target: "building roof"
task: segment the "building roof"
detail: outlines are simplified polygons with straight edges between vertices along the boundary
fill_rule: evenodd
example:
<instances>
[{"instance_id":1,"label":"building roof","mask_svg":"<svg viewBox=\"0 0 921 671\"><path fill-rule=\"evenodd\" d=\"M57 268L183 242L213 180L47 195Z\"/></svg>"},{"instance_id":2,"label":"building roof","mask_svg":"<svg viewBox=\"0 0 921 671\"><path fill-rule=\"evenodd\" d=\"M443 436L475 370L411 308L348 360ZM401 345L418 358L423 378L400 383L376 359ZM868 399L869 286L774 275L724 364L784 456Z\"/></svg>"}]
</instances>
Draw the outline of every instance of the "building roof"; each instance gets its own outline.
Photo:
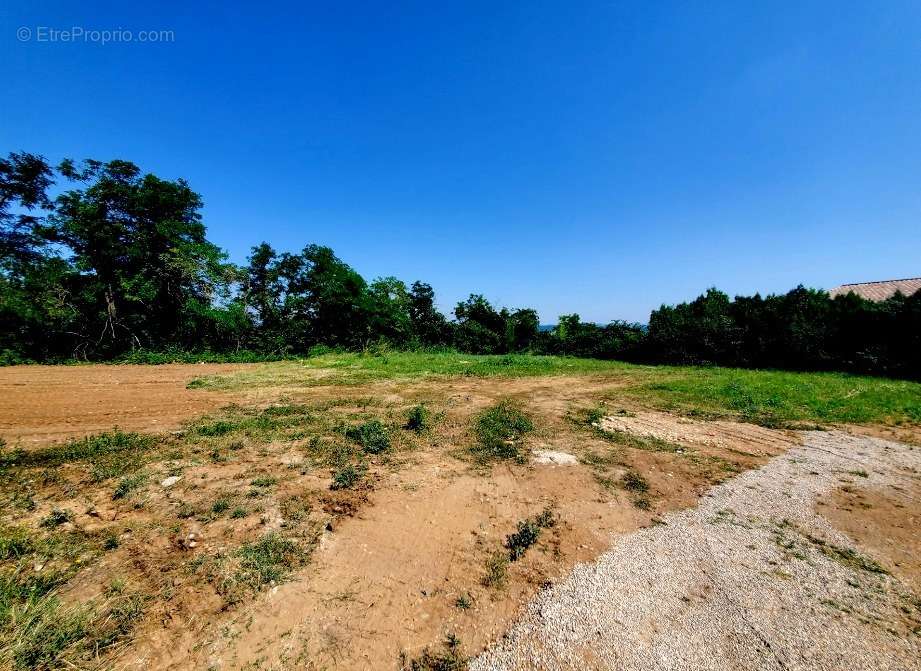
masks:
<instances>
[{"instance_id":1,"label":"building roof","mask_svg":"<svg viewBox=\"0 0 921 671\"><path fill-rule=\"evenodd\" d=\"M853 293L865 299L873 301L883 301L891 297L898 291L908 297L921 290L921 277L894 280L848 284L842 285L829 290L829 295L833 298L839 295L845 295L849 293Z\"/></svg>"}]
</instances>

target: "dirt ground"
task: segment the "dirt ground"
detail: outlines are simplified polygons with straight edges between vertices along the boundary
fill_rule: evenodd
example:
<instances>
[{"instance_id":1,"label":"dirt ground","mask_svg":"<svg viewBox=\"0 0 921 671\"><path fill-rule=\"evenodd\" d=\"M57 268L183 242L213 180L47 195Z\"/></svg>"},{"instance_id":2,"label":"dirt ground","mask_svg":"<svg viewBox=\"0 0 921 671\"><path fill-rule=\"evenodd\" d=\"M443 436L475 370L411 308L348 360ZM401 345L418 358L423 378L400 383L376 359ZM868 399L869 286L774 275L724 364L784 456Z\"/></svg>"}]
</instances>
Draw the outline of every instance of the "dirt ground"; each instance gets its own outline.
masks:
<instances>
[{"instance_id":1,"label":"dirt ground","mask_svg":"<svg viewBox=\"0 0 921 671\"><path fill-rule=\"evenodd\" d=\"M607 415L593 427L581 415L617 390L611 382L587 377L460 379L375 383L360 386L246 390L232 393L185 389L188 381L203 374L241 369L233 366L109 366L0 369L0 389L24 393L23 411L5 393L0 404L0 428L11 445L33 446L114 427L150 431L185 429L142 469L146 478L137 493L115 501L112 481L93 480L89 465L67 465L53 473L26 469L15 475L16 497L34 502L27 512L9 509L1 521L37 528L53 509L65 507L75 515L59 529L67 533L118 534L118 547L87 563L62 590L69 603L82 603L98 597L115 577L145 594L145 606L131 639L112 659L118 669L389 669L454 635L462 642L464 654L476 654L499 640L538 592L565 579L574 566L597 558L618 537L658 525L665 514L694 506L713 485L765 463L802 442L798 434L727 422L698 421L608 402ZM271 410L274 403L300 404L332 425L374 415L393 427L393 453L369 459L366 484L354 490L330 491L330 470L314 463L319 429L264 441L246 433L234 441L196 436L193 420L207 413L217 422L230 404ZM227 600L219 567L238 548L277 531L301 539L313 547L308 561L289 578L232 603ZM572 455L574 464L537 459L481 467L470 461L471 422L479 411L508 397L534 418L535 430L525 441L526 452ZM551 508L557 521L521 559L510 564L502 586L484 584L485 566L520 521ZM407 408L424 402L438 418L430 433L416 435L399 428ZM898 531L909 541L914 523L903 515L915 505L869 533L873 537ZM207 512L219 500L245 511L239 516ZM637 476L645 489L624 486L628 475ZM908 576L915 569L911 557L900 557ZM272 484L262 489L246 484L270 477ZM847 517L847 499L835 500L835 507ZM169 476L180 478L175 485L163 486ZM854 533L870 527L858 519Z\"/></svg>"},{"instance_id":2,"label":"dirt ground","mask_svg":"<svg viewBox=\"0 0 921 671\"><path fill-rule=\"evenodd\" d=\"M238 364L152 365L20 366L0 367L0 437L9 443L26 447L107 430L117 426L125 430L154 432L178 429L183 421L213 410L229 402L227 395L186 389L187 382L203 375L235 372L247 366Z\"/></svg>"}]
</instances>

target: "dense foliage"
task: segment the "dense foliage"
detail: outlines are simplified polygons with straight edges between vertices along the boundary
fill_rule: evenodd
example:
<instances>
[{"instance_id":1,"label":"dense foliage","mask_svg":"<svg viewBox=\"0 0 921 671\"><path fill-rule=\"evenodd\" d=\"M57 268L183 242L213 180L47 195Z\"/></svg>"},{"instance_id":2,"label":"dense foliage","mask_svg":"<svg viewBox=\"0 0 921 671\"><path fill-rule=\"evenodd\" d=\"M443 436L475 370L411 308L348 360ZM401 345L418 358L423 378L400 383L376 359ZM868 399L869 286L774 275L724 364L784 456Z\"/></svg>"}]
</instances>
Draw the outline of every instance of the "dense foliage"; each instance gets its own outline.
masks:
<instances>
[{"instance_id":1,"label":"dense foliage","mask_svg":"<svg viewBox=\"0 0 921 671\"><path fill-rule=\"evenodd\" d=\"M327 247L309 244L299 253L278 252L265 242L253 247L245 267L229 263L224 252L206 239L199 197L184 180L163 180L126 161L65 161L53 169L41 156L15 152L0 161L0 362L116 359L149 362L177 359L249 360L305 354L323 347L359 349L384 343L395 348L455 348L463 352L491 354L526 352L636 361L851 371L921 378L921 293L874 304L853 295L831 299L825 292L800 288L780 296L730 298L715 289L691 302L654 310L648 327L616 321L604 326L582 322L577 314L562 315L553 329L541 330L536 310L497 308L478 293L457 304L451 321L438 311L432 286L418 281L409 286L393 276L368 282Z\"/></svg>"}]
</instances>

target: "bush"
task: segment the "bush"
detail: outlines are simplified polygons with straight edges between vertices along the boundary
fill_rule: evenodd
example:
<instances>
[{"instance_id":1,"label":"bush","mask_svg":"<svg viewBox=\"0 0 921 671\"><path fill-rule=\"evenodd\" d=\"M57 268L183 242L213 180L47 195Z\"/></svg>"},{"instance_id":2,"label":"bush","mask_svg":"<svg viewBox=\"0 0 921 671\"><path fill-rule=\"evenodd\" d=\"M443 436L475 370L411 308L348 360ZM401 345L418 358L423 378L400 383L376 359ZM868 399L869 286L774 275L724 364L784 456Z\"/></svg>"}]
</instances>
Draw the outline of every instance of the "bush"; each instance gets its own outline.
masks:
<instances>
[{"instance_id":1,"label":"bush","mask_svg":"<svg viewBox=\"0 0 921 671\"><path fill-rule=\"evenodd\" d=\"M390 439L386 429L382 423L378 420L370 420L370 421L354 426L348 428L345 435L352 440L360 444L365 451L371 454L378 454L390 449Z\"/></svg>"},{"instance_id":2,"label":"bush","mask_svg":"<svg viewBox=\"0 0 921 671\"><path fill-rule=\"evenodd\" d=\"M409 410L405 427L407 429L419 433L426 431L430 426L430 412L422 405L417 405Z\"/></svg>"},{"instance_id":3,"label":"bush","mask_svg":"<svg viewBox=\"0 0 921 671\"><path fill-rule=\"evenodd\" d=\"M492 460L515 459L519 461L524 461L517 443L525 434L533 430L533 423L522 411L506 400L499 403L482 412L475 420L474 431L478 440L478 444L474 449L481 459L487 461Z\"/></svg>"},{"instance_id":4,"label":"bush","mask_svg":"<svg viewBox=\"0 0 921 671\"><path fill-rule=\"evenodd\" d=\"M361 479L363 474L363 470L349 464L333 473L330 489L333 490L349 489L355 486Z\"/></svg>"}]
</instances>

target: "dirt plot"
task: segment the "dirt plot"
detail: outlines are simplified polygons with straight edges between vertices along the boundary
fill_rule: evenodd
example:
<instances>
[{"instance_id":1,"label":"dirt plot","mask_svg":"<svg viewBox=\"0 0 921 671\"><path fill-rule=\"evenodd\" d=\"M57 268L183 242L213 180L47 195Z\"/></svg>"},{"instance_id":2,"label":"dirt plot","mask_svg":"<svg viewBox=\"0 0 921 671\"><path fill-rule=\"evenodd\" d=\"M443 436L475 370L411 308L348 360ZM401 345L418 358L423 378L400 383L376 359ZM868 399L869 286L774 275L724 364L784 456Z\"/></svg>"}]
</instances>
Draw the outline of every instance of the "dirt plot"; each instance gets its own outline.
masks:
<instances>
[{"instance_id":1,"label":"dirt plot","mask_svg":"<svg viewBox=\"0 0 921 671\"><path fill-rule=\"evenodd\" d=\"M355 386L255 387L226 392L186 388L187 381L204 373L239 370L242 366L144 367L30 368L34 387L47 369L52 393L74 379L95 380L80 387L86 411L57 412L61 433L39 432L41 416L3 408L4 432L39 442L118 427L150 430L178 428L123 451L53 464L12 460L0 473L4 503L0 530L17 543L21 533L33 538L16 566L37 580L62 581L56 591L67 608L127 599L136 606L98 662L121 669L389 669L456 639L463 654L471 656L497 643L535 595L566 580L573 567L597 558L620 536L657 528L668 514L692 507L714 486L799 446L801 434L724 421L704 422L646 410L617 400L618 382L601 377L457 378L373 382ZM518 457L481 462L475 451L477 417L507 399L534 423L525 437L500 442ZM376 423L389 439L385 448L365 449L355 428ZM524 525L533 536L516 559L510 561L509 538ZM75 646L59 667L95 668ZM427 420L425 428L413 431L406 418L421 407ZM155 390L162 404L142 405L147 387ZM38 387L31 402L44 408ZM108 401L108 413L92 414ZM51 541L68 538L63 550Z\"/></svg>"},{"instance_id":2,"label":"dirt plot","mask_svg":"<svg viewBox=\"0 0 921 671\"><path fill-rule=\"evenodd\" d=\"M228 404L230 397L226 394L185 389L190 380L205 374L231 373L245 369L248 365L235 364L149 365L26 366L0 367L0 436L9 443L25 447L111 429L116 426L126 430L155 432L178 429L183 421Z\"/></svg>"}]
</instances>

